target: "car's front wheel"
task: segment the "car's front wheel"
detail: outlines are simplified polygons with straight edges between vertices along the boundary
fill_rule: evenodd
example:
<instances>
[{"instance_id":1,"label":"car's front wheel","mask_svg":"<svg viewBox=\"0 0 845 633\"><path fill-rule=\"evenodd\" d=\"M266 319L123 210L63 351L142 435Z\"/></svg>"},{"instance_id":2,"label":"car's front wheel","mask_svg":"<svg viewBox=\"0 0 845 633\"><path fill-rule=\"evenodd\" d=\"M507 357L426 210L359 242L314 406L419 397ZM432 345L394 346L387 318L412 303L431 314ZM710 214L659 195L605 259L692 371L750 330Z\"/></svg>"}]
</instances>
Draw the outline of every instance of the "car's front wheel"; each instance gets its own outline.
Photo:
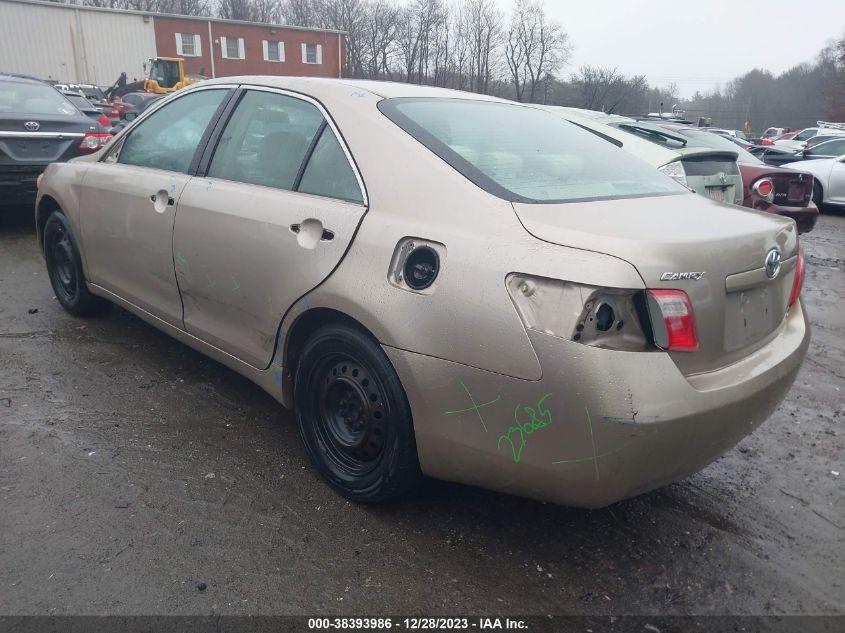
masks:
<instances>
[{"instance_id":1,"label":"car's front wheel","mask_svg":"<svg viewBox=\"0 0 845 633\"><path fill-rule=\"evenodd\" d=\"M59 211L54 211L49 217L45 225L43 235L43 245L49 278L58 302L69 312L78 316L86 316L98 313L108 304L105 300L92 294L87 288L80 255L69 223L65 215Z\"/></svg>"},{"instance_id":2,"label":"car's front wheel","mask_svg":"<svg viewBox=\"0 0 845 633\"><path fill-rule=\"evenodd\" d=\"M323 477L344 495L359 502L382 502L403 494L421 478L409 404L396 372L378 343L357 328L346 325L328 325L316 331L305 344L295 375L294 394L298 426L308 455Z\"/></svg>"}]
</instances>

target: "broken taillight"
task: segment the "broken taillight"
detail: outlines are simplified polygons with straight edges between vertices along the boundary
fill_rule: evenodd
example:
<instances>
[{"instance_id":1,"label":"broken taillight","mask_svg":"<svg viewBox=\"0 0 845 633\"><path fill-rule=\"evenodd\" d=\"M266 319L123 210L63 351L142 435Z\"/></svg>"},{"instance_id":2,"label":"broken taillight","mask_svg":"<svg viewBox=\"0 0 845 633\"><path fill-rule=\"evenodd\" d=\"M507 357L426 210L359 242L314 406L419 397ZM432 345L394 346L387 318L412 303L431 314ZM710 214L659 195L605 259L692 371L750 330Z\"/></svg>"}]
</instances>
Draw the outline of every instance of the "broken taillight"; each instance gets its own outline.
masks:
<instances>
[{"instance_id":1,"label":"broken taillight","mask_svg":"<svg viewBox=\"0 0 845 633\"><path fill-rule=\"evenodd\" d=\"M648 303L651 316L655 344L664 350L690 352L699 350L694 312L691 301L686 292L675 289L648 289Z\"/></svg>"},{"instance_id":2,"label":"broken taillight","mask_svg":"<svg viewBox=\"0 0 845 633\"><path fill-rule=\"evenodd\" d=\"M789 300L789 306L794 305L798 298L803 285L805 272L805 265L803 251L799 249L795 275L792 289Z\"/></svg>"}]
</instances>

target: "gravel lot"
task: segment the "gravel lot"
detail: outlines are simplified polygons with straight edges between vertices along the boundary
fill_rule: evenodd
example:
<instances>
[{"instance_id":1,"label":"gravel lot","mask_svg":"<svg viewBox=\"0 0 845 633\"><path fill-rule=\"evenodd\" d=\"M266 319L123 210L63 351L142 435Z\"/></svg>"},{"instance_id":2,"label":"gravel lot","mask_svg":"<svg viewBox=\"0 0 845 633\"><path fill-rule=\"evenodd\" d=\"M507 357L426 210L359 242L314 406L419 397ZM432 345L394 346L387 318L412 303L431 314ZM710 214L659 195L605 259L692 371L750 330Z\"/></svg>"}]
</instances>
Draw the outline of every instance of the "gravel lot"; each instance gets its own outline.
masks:
<instances>
[{"instance_id":1,"label":"gravel lot","mask_svg":"<svg viewBox=\"0 0 845 633\"><path fill-rule=\"evenodd\" d=\"M0 221L0 614L485 614L845 614L845 215L827 214L803 241L809 263L804 295L814 329L809 355L786 401L765 425L701 474L659 491L597 511L574 510L431 480L401 504L384 507L357 507L333 493L307 464L292 417L259 388L117 308L98 319L78 320L64 313L53 296L27 212Z\"/></svg>"}]
</instances>

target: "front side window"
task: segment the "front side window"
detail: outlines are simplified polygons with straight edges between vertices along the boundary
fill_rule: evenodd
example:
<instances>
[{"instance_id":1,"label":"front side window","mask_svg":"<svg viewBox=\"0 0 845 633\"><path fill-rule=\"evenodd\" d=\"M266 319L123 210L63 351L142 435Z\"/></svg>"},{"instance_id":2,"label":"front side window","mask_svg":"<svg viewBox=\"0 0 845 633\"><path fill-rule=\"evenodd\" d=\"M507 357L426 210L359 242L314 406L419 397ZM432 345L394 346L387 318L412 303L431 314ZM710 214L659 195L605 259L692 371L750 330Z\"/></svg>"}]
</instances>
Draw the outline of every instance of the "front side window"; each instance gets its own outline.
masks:
<instances>
[{"instance_id":1,"label":"front side window","mask_svg":"<svg viewBox=\"0 0 845 633\"><path fill-rule=\"evenodd\" d=\"M118 163L184 173L188 172L190 165L208 125L229 90L223 89L209 89L190 93L167 104L139 123L129 134L119 151Z\"/></svg>"},{"instance_id":2,"label":"front side window","mask_svg":"<svg viewBox=\"0 0 845 633\"><path fill-rule=\"evenodd\" d=\"M818 130L814 128L809 128L802 131L793 138L794 141L804 141L808 140L817 134Z\"/></svg>"},{"instance_id":3,"label":"front side window","mask_svg":"<svg viewBox=\"0 0 845 633\"><path fill-rule=\"evenodd\" d=\"M652 167L592 133L549 112L531 107L508 103L444 98L410 99L402 98L381 100L378 107L389 118L471 181L485 190L506 200L522 202L563 202L689 193L686 189Z\"/></svg>"},{"instance_id":4,"label":"front side window","mask_svg":"<svg viewBox=\"0 0 845 633\"><path fill-rule=\"evenodd\" d=\"M301 167L311 145L324 120L323 116L314 105L294 97L261 91L248 91L234 111L221 136L209 166L208 176L234 181L290 190L294 189Z\"/></svg>"}]
</instances>

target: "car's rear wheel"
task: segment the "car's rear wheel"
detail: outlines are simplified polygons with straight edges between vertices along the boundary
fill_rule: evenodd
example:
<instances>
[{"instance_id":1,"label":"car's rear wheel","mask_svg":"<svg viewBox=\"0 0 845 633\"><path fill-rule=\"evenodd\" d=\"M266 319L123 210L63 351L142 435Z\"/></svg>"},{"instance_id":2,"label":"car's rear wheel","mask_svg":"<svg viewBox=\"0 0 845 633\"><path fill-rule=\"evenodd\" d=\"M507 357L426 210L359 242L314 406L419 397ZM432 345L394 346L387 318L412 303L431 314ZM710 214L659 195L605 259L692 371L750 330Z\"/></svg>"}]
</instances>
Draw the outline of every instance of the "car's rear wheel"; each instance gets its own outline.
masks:
<instances>
[{"instance_id":1,"label":"car's rear wheel","mask_svg":"<svg viewBox=\"0 0 845 633\"><path fill-rule=\"evenodd\" d=\"M814 203L821 213L823 201L823 192L820 184L816 180L813 185L813 189L812 198Z\"/></svg>"},{"instance_id":2,"label":"car's rear wheel","mask_svg":"<svg viewBox=\"0 0 845 633\"><path fill-rule=\"evenodd\" d=\"M49 278L57 299L64 309L77 316L85 316L99 313L108 304L105 300L90 293L87 287L82 267L81 258L69 223L65 215L59 211L54 211L49 217L45 225L43 235L43 245Z\"/></svg>"},{"instance_id":3,"label":"car's rear wheel","mask_svg":"<svg viewBox=\"0 0 845 633\"><path fill-rule=\"evenodd\" d=\"M392 499L404 493L421 478L418 462L410 408L398 377L382 349L370 336L349 325L329 325L317 330L305 344L295 375L294 394L298 425L308 455L323 477L345 496L360 502L379 502Z\"/></svg>"}]
</instances>

